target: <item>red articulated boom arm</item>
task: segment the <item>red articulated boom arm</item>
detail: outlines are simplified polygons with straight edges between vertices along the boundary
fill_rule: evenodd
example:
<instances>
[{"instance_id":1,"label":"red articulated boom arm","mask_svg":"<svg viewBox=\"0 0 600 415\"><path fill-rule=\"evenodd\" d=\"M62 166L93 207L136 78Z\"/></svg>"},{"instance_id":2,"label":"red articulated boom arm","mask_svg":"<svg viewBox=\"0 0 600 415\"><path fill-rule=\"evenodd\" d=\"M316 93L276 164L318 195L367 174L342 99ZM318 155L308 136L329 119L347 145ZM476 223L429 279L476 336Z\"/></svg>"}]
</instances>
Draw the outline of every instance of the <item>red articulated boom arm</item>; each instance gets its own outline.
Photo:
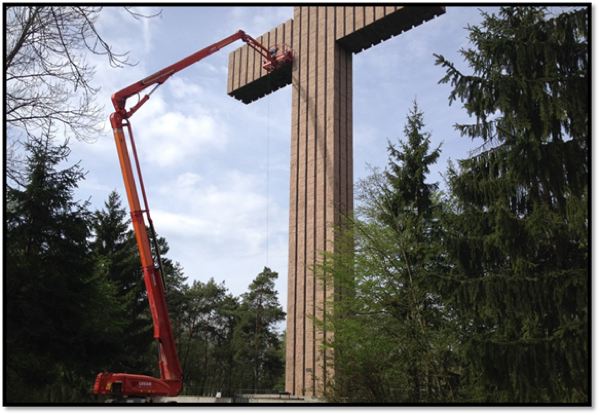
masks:
<instances>
[{"instance_id":1,"label":"red articulated boom arm","mask_svg":"<svg viewBox=\"0 0 600 415\"><path fill-rule=\"evenodd\" d=\"M156 396L177 396L181 391L183 384L183 375L177 353L167 308L162 268L156 237L149 209L131 126L129 119L149 98L154 91L171 76L236 41L241 39L263 56L264 60L263 67L269 72L291 63L293 58L291 50L268 50L242 30L199 51L113 94L112 100L115 111L110 117L116 144L135 235L139 251L143 274L154 326L154 338L158 341L160 378L136 374L102 372L97 375L93 388L94 395L107 395L149 397ZM144 205L142 209L124 131L125 126L128 134ZM125 108L127 99L150 87L154 88L128 110ZM149 235L146 226L144 214L147 220ZM155 249L152 253L151 240Z\"/></svg>"}]
</instances>

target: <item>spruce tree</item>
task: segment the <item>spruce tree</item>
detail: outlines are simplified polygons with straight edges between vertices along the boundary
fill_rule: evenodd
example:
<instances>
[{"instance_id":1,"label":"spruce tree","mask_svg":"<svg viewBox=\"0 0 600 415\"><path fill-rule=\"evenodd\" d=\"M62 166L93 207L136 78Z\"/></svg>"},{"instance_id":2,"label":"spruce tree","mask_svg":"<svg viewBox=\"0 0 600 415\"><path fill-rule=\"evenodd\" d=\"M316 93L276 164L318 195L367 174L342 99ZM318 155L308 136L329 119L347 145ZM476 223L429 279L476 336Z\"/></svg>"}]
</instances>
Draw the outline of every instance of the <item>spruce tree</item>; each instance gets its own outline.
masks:
<instances>
[{"instance_id":1,"label":"spruce tree","mask_svg":"<svg viewBox=\"0 0 600 415\"><path fill-rule=\"evenodd\" d=\"M334 333L333 348L335 352L335 382L330 398L334 400L365 402L425 402L448 401L455 399L457 359L455 352L457 345L449 310L442 302L433 282L444 272L439 220L441 203L436 183L428 183L429 167L439 158L440 146L430 151L430 135L424 131L423 114L414 102L404 129L405 140L396 145L388 144L388 168L382 173L376 171L360 183L358 216L351 223L353 232L349 237L356 246L351 256L345 252L335 253L329 263L333 265L329 272L333 272L333 281L345 294L335 300L333 315L327 317L333 324L329 327Z\"/></svg>"},{"instance_id":2,"label":"spruce tree","mask_svg":"<svg viewBox=\"0 0 600 415\"><path fill-rule=\"evenodd\" d=\"M589 104L588 30L589 8L556 13L543 7L501 7L499 14L485 14L481 25L468 28L472 47L461 52L472 73L464 73L440 55L436 62L447 71L441 82L452 85L450 102L459 100L476 122L457 126L461 134L480 142L479 150L448 173L454 206L449 219L448 249L454 263L452 281L445 288L460 317L469 376L472 386L471 399L492 402L589 402L588 293L589 266L588 245Z\"/></svg>"},{"instance_id":3,"label":"spruce tree","mask_svg":"<svg viewBox=\"0 0 600 415\"><path fill-rule=\"evenodd\" d=\"M437 184L426 183L429 166L436 162L440 154L440 145L429 153L430 141L430 134L423 131L424 125L424 115L419 109L415 100L413 106L407 118L407 122L404 128L405 142L400 142L400 149L388 142L388 167L385 173L385 184L384 191L381 197L383 205L381 211L382 219L387 225L400 231L407 229L404 223L412 217L421 217L425 220L429 220L433 212L433 199L434 193L437 189Z\"/></svg>"},{"instance_id":4,"label":"spruce tree","mask_svg":"<svg viewBox=\"0 0 600 415\"><path fill-rule=\"evenodd\" d=\"M111 360L104 369L159 375L156 359L156 346L153 340L153 325L140 263L139 253L134 233L129 227L128 214L122 206L120 198L114 190L110 193L103 209L95 212L93 220L93 229L95 238L91 244L96 264L96 272L99 278L113 289L121 311L113 321L114 325L120 327L121 332L111 337L119 344L112 348ZM180 345L181 327L180 321L185 307L186 278L180 265L165 256L170 248L165 238L157 237L157 244L160 251L167 304L176 344ZM108 336L104 336L106 342L112 339Z\"/></svg>"},{"instance_id":5,"label":"spruce tree","mask_svg":"<svg viewBox=\"0 0 600 415\"><path fill-rule=\"evenodd\" d=\"M119 343L118 348L111 354L112 358L109 369L113 370L117 368L122 371L137 373L147 370L149 366L153 367L155 362L150 362L147 355L152 341L152 322L149 314L146 294L136 242L133 234L129 229L129 222L128 215L117 192L113 190L109 195L102 210L96 211L93 216L92 229L95 237L92 243L92 250L96 264L98 276L113 287L116 298L122 310L117 321L121 328L121 333L116 337Z\"/></svg>"},{"instance_id":6,"label":"spruce tree","mask_svg":"<svg viewBox=\"0 0 600 415\"><path fill-rule=\"evenodd\" d=\"M51 132L27 143L27 158L25 180L21 188L10 188L6 190L7 206L5 222L5 293L6 389L5 402L15 403L38 402L69 402L89 399L89 389L97 368L105 363L104 343L96 341L102 333L115 333L111 320L118 309L109 287L104 286L94 275L94 264L90 255L89 238L90 215L86 203L74 200L74 190L85 175L78 164L60 169L59 165L67 160L69 153L67 144L55 145Z\"/></svg>"},{"instance_id":7,"label":"spruce tree","mask_svg":"<svg viewBox=\"0 0 600 415\"><path fill-rule=\"evenodd\" d=\"M157 235L157 244L160 254L163 275L165 287L165 293L167 305L175 339L178 343L182 334L181 317L184 312L186 305L186 293L189 288L186 283L187 278L182 267L178 262L174 261L166 256L171 250L166 238ZM153 253L156 248L152 245Z\"/></svg>"}]
</instances>

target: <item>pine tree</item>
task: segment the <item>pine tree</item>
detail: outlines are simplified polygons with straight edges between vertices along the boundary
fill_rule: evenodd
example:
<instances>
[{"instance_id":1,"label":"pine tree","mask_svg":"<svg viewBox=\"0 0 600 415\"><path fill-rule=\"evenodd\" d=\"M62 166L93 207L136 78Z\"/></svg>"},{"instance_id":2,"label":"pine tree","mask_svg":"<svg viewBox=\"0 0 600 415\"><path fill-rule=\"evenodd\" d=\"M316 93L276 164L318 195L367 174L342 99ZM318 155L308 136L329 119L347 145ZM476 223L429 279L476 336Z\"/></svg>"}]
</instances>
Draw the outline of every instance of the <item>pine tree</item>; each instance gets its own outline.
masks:
<instances>
[{"instance_id":1,"label":"pine tree","mask_svg":"<svg viewBox=\"0 0 600 415\"><path fill-rule=\"evenodd\" d=\"M553 14L546 7L501 7L497 15L485 14L481 26L468 27L473 48L461 51L473 74L463 74L450 62L438 55L437 63L447 70L442 82L452 85L451 102L459 99L476 123L456 126L462 135L482 141L479 151L449 171L449 184L455 200L449 222L449 251L454 263L452 281L446 288L463 324L463 339L472 386L471 399L493 402L589 402L588 299L588 234L589 114L588 30L589 8Z\"/></svg>"},{"instance_id":2,"label":"pine tree","mask_svg":"<svg viewBox=\"0 0 600 415\"><path fill-rule=\"evenodd\" d=\"M182 317L183 334L181 338L182 364L188 380L187 385L190 392L196 394L213 395L217 392L221 392L223 396L232 396L238 385L237 371L234 359L235 351L233 341L234 332L239 319L239 302L237 298L230 294L223 283L217 284L212 278L207 282L194 281L186 294L186 307Z\"/></svg>"},{"instance_id":3,"label":"pine tree","mask_svg":"<svg viewBox=\"0 0 600 415\"><path fill-rule=\"evenodd\" d=\"M236 354L235 332L240 320L240 304L239 298L234 296L227 291L222 283L221 285L223 294L219 296L214 309L213 325L214 329L212 339L214 347L213 352L213 359L217 381L213 383L213 390L222 392L223 396L233 396L235 392L241 388L237 374L239 370L237 366L235 358Z\"/></svg>"},{"instance_id":4,"label":"pine tree","mask_svg":"<svg viewBox=\"0 0 600 415\"><path fill-rule=\"evenodd\" d=\"M278 350L280 346L280 339L275 329L275 325L284 319L285 315L278 300L277 293L274 286L278 274L266 267L250 284L247 292L242 295L240 311L241 318L236 331L236 338L238 367L245 368L242 376L246 383L255 392L267 389L273 389L283 372L283 363L280 358Z\"/></svg>"}]
</instances>

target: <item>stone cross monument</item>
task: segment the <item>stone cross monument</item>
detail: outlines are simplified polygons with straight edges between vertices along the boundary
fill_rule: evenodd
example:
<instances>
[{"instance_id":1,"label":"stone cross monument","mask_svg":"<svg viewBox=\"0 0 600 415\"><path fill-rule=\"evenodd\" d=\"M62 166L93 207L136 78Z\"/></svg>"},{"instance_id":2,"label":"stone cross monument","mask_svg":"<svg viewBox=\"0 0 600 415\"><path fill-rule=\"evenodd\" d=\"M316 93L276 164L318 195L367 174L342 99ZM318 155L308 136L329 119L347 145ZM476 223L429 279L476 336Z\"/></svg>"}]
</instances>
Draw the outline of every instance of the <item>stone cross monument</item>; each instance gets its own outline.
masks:
<instances>
[{"instance_id":1,"label":"stone cross monument","mask_svg":"<svg viewBox=\"0 0 600 415\"><path fill-rule=\"evenodd\" d=\"M336 235L334 230L344 216L353 210L352 98L352 55L412 28L443 13L445 9L439 6L296 6L294 10L294 17L256 39L268 47L285 44L294 51L294 61L290 68L268 74L262 68L261 57L246 45L229 54L228 94L245 103L249 103L291 83L292 87L291 157L289 237L288 288L285 391L300 396L322 396L325 387L333 378L334 369L332 353L324 350L322 346L325 339L332 339L333 333L324 332L315 323L315 319L324 320L325 299L332 299L336 288L314 276L312 269L323 251L332 252L336 249Z\"/></svg>"}]
</instances>

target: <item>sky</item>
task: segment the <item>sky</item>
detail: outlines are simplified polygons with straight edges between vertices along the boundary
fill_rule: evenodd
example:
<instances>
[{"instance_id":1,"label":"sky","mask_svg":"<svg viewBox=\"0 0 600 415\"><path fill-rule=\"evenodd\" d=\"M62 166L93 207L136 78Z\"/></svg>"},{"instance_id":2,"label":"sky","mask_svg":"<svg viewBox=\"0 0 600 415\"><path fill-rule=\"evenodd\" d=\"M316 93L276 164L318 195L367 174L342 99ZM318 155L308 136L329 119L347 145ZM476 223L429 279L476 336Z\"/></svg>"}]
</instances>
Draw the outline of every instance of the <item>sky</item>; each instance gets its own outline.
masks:
<instances>
[{"instance_id":1,"label":"sky","mask_svg":"<svg viewBox=\"0 0 600 415\"><path fill-rule=\"evenodd\" d=\"M169 258L180 263L189 281L221 280L234 295L242 294L265 265L280 274L276 284L281 304L286 308L291 118L291 85L248 105L226 95L228 53L243 45L239 41L169 79L131 119L155 230L170 244ZM452 125L469 120L458 102L449 107L450 86L437 84L444 74L443 68L434 65L433 53L442 54L468 73L458 50L469 46L466 27L482 21L476 7L448 7L446 14L358 54L353 57L354 183L369 174L369 166L385 168L387 139L395 143L401 137L407 114L414 99L424 112L425 130L431 133L432 147L442 143L442 154L430 175L430 181L442 182L449 161L464 157L477 145L459 135ZM104 108L107 121L101 134L91 143L71 141L70 163L78 161L87 173L75 196L90 201L93 209L100 209L113 188L126 200L116 151L108 119L111 109L110 94L242 28L255 38L293 16L293 7L197 7L163 7L160 17L137 21L119 8L106 7L97 23L98 31L116 51L128 51L136 66L112 69L104 57L91 56L88 61L96 66L95 85L100 88L97 99ZM137 11L154 12L156 7Z\"/></svg>"}]
</instances>

